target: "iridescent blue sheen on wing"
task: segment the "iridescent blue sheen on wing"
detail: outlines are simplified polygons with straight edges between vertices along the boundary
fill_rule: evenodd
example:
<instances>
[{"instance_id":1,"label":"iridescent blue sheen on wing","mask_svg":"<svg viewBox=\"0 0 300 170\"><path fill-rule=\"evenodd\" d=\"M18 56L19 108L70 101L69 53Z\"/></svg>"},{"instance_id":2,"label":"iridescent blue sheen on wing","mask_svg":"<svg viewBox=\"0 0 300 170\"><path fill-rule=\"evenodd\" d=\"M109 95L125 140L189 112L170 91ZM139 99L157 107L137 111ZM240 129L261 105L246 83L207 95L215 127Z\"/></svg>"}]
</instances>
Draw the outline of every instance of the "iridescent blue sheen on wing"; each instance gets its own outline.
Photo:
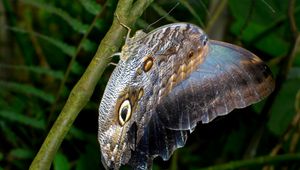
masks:
<instances>
[{"instance_id":1,"label":"iridescent blue sheen on wing","mask_svg":"<svg viewBox=\"0 0 300 170\"><path fill-rule=\"evenodd\" d=\"M209 50L202 64L198 65L198 68L186 79L178 84L162 101L157 107L156 110L161 120L166 127L176 130L193 130L197 123L197 122L208 123L218 116L227 114L236 108L242 108L257 102L269 95L274 89L274 81L271 72L264 62L250 52L242 48L226 43L215 41L209 41Z\"/></svg>"}]
</instances>

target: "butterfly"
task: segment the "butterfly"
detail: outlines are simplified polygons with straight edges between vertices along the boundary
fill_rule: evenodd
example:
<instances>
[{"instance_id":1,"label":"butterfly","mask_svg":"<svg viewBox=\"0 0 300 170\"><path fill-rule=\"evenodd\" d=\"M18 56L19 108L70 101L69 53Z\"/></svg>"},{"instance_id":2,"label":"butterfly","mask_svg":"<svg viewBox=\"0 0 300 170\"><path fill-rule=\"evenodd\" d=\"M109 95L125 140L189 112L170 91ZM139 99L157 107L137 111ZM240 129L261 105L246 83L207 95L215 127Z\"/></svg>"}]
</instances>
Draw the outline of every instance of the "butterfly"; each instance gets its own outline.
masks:
<instances>
[{"instance_id":1,"label":"butterfly","mask_svg":"<svg viewBox=\"0 0 300 170\"><path fill-rule=\"evenodd\" d=\"M209 39L202 29L195 25L187 23L174 23L157 28L147 34L138 30L133 37L127 39L120 53L120 60L109 80L99 107L99 121L98 138L102 155L102 162L107 169L119 169L121 165L128 164L135 169L151 169L152 162L155 157L159 156L164 160L168 160L176 149L184 146L188 136L195 128L198 123L208 123L218 116L226 115L236 108L243 108L261 100L270 94L274 89L275 84L270 69L259 57L240 47L227 43Z\"/></svg>"}]
</instances>

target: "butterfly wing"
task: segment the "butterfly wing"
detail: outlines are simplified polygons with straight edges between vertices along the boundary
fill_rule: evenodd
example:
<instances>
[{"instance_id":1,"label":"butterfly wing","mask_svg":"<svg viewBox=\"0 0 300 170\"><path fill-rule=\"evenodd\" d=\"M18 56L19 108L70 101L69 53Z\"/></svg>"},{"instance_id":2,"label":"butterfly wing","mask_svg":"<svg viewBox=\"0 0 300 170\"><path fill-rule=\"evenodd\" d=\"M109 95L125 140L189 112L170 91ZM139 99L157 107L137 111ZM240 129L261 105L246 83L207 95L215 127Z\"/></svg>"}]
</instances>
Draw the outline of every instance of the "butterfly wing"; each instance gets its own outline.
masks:
<instances>
[{"instance_id":1,"label":"butterfly wing","mask_svg":"<svg viewBox=\"0 0 300 170\"><path fill-rule=\"evenodd\" d=\"M207 123L211 121L218 116L227 114L235 108L242 108L259 101L270 94L274 88L274 82L271 72L264 62L250 52L241 48L230 44L217 41L210 41L208 51L203 62L199 65L197 69L193 72L184 80L176 85L170 92L162 98L156 107L148 124L144 130L144 134L132 156L129 163L136 169L145 169L151 167L153 158L159 156L167 161L176 148L183 147L186 141L188 133L193 130L198 122Z\"/></svg>"},{"instance_id":2,"label":"butterfly wing","mask_svg":"<svg viewBox=\"0 0 300 170\"><path fill-rule=\"evenodd\" d=\"M138 170L151 169L152 161L155 157L160 156L164 160L168 160L172 154L176 149L184 146L188 135L189 131L185 130L173 130L169 129L163 125L159 118L157 116L159 115L153 115L147 127L145 127L143 136L139 142L135 151L132 151L131 156L129 163L134 169Z\"/></svg>"},{"instance_id":3,"label":"butterfly wing","mask_svg":"<svg viewBox=\"0 0 300 170\"><path fill-rule=\"evenodd\" d=\"M126 56L117 66L108 84L99 108L99 140L103 156L103 161L108 167L117 169L123 164L129 163L136 169L146 169L151 167L153 158L159 156L166 160L170 157L174 150L184 145L189 131L193 130L198 122L208 123L218 116L226 114L236 108L242 108L258 101L270 94L274 88L274 83L270 70L258 57L246 50L230 44L209 40L204 32L198 27L192 24L182 23L177 23L161 27L141 38L134 39L123 47L122 55ZM128 122L122 125L118 122L120 118L118 110L124 99L129 100L133 111Z\"/></svg>"},{"instance_id":4,"label":"butterfly wing","mask_svg":"<svg viewBox=\"0 0 300 170\"><path fill-rule=\"evenodd\" d=\"M274 81L271 72L264 62L250 52L244 49L231 44L217 41L209 41L209 50L203 62L199 64L196 70L190 74L190 76L176 85L170 93L164 97L156 108L157 115L163 123L165 127L176 130L193 130L198 122L207 123L211 121L218 116L227 114L236 108L243 108L254 103L259 101L270 94L274 88Z\"/></svg>"}]
</instances>

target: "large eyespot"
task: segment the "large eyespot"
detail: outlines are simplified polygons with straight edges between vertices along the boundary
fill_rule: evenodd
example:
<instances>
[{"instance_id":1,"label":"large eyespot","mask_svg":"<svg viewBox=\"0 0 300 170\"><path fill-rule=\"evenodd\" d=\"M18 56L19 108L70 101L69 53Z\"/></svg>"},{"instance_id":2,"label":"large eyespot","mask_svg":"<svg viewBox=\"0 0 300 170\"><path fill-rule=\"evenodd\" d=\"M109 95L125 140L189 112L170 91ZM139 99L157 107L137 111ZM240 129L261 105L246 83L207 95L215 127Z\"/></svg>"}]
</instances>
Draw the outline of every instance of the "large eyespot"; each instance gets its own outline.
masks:
<instances>
[{"instance_id":1,"label":"large eyespot","mask_svg":"<svg viewBox=\"0 0 300 170\"><path fill-rule=\"evenodd\" d=\"M125 100L124 100L120 106L119 110L118 114L119 112L119 117L118 115L120 125L122 126L130 119L131 115L131 105L129 100L127 99Z\"/></svg>"},{"instance_id":2,"label":"large eyespot","mask_svg":"<svg viewBox=\"0 0 300 170\"><path fill-rule=\"evenodd\" d=\"M146 57L144 61L143 68L144 72L147 72L152 68L153 64L153 57L149 55L149 56Z\"/></svg>"}]
</instances>

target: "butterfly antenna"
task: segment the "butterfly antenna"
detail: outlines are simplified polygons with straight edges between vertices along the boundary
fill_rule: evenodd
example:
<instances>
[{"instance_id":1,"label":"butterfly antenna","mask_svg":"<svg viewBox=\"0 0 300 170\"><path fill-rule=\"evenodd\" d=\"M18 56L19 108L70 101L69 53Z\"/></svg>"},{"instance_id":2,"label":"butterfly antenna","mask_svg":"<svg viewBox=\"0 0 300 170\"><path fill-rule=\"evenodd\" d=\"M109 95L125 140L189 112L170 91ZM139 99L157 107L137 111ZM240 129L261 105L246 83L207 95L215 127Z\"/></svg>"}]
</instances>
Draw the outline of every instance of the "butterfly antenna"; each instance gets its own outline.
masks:
<instances>
[{"instance_id":1,"label":"butterfly antenna","mask_svg":"<svg viewBox=\"0 0 300 170\"><path fill-rule=\"evenodd\" d=\"M179 2L178 2L171 8L173 9L171 9L166 13L168 14L166 14L154 22L149 25L148 26L146 29L147 30L153 25L157 23L163 19L167 17L165 16L168 16L179 4Z\"/></svg>"}]
</instances>

